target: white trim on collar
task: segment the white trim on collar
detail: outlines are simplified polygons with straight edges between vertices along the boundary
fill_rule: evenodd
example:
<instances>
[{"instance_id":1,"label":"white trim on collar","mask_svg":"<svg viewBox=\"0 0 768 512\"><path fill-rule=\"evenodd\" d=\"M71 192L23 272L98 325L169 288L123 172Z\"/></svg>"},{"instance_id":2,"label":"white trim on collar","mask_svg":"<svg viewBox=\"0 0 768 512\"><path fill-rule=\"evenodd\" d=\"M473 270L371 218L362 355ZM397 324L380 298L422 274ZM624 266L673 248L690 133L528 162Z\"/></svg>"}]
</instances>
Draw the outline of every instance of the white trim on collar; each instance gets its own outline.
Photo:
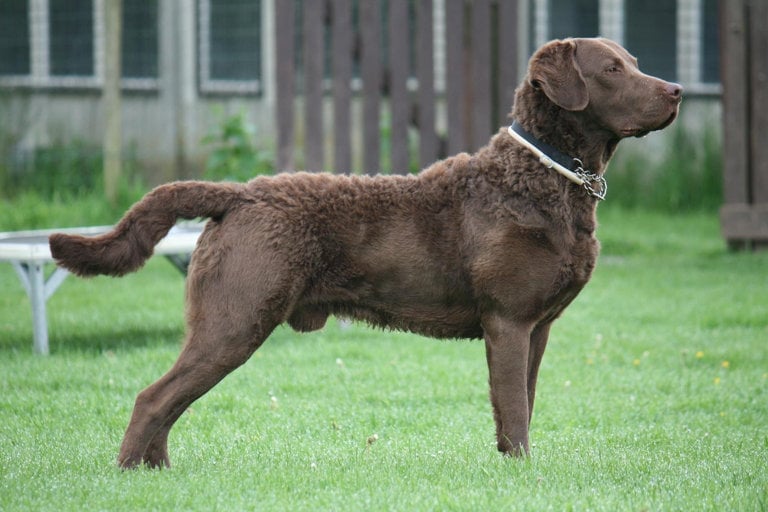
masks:
<instances>
[{"instance_id":1,"label":"white trim on collar","mask_svg":"<svg viewBox=\"0 0 768 512\"><path fill-rule=\"evenodd\" d=\"M607 183L603 177L584 170L580 168L575 171L571 171L545 154L545 153L514 130L510 124L507 131L514 139L533 153L545 167L549 168L554 170L574 183L585 188L589 195L603 201L607 192ZM593 188L592 183L600 183L600 191Z\"/></svg>"}]
</instances>

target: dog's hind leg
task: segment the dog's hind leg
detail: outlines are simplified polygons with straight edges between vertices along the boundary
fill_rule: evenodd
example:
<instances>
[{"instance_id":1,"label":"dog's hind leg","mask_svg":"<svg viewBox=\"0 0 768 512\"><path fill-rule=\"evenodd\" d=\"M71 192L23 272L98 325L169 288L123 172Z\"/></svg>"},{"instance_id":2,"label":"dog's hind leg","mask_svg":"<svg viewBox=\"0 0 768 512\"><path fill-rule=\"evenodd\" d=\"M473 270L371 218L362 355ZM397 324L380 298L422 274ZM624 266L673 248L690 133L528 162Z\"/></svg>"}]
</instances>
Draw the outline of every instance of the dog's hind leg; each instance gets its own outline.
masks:
<instances>
[{"instance_id":1,"label":"dog's hind leg","mask_svg":"<svg viewBox=\"0 0 768 512\"><path fill-rule=\"evenodd\" d=\"M174 366L161 378L138 395L132 416L124 437L118 458L118 464L124 468L133 468L143 463L151 467L170 466L167 448L168 433L175 422L188 407L232 371L244 363L263 342L280 321L274 318L264 318L256 324L240 323L246 327L240 333L232 332L224 333L205 325L190 325L185 345Z\"/></svg>"},{"instance_id":2,"label":"dog's hind leg","mask_svg":"<svg viewBox=\"0 0 768 512\"><path fill-rule=\"evenodd\" d=\"M243 364L263 341L275 326L271 326L260 333L252 333L247 338L223 340L200 339L207 336L194 331L189 334L185 347L173 367L161 378L138 395L132 416L124 437L118 458L118 464L124 468L133 468L143 463L151 467L170 466L167 448L168 433L175 422L192 403L208 391L233 370Z\"/></svg>"},{"instance_id":3,"label":"dog's hind leg","mask_svg":"<svg viewBox=\"0 0 768 512\"><path fill-rule=\"evenodd\" d=\"M142 457L142 462L147 466L151 468L156 468L171 467L170 460L168 453L167 442L169 433L172 427L192 402L192 400L182 401L179 406L171 410L170 414L151 440ZM208 389L198 388L199 397L212 387L219 381L214 380L213 385L209 386ZM228 374L230 370L223 368L222 378ZM120 462L120 465L124 467L131 467L137 464L132 463L127 465ZM248 355L246 355L242 362L248 359ZM120 461L123 457L121 448ZM234 359L235 367L239 366ZM137 406L139 401L137 397ZM138 414L134 411L134 415Z\"/></svg>"},{"instance_id":4,"label":"dog's hind leg","mask_svg":"<svg viewBox=\"0 0 768 512\"><path fill-rule=\"evenodd\" d=\"M188 279L187 338L180 355L172 368L161 378L138 395L132 416L126 431L118 458L118 464L125 469L144 464L151 467L170 466L167 447L168 433L176 421L186 409L232 371L246 362L277 326L287 318L303 282L275 262L262 272L248 272L247 266L252 259L243 257L240 264L222 264L213 278L194 265Z\"/></svg>"},{"instance_id":5,"label":"dog's hind leg","mask_svg":"<svg viewBox=\"0 0 768 512\"><path fill-rule=\"evenodd\" d=\"M258 231L259 225L251 225L252 231L246 236L241 227L249 225L232 213L229 227L211 223L203 233L193 258L187 283L187 333L186 342L174 366L161 378L139 394L118 457L118 464L125 469L144 464L153 467L169 466L167 440L170 429L186 409L232 371L247 361L277 326L289 317L306 285L305 279L295 268L283 247L264 243L269 233Z\"/></svg>"}]
</instances>

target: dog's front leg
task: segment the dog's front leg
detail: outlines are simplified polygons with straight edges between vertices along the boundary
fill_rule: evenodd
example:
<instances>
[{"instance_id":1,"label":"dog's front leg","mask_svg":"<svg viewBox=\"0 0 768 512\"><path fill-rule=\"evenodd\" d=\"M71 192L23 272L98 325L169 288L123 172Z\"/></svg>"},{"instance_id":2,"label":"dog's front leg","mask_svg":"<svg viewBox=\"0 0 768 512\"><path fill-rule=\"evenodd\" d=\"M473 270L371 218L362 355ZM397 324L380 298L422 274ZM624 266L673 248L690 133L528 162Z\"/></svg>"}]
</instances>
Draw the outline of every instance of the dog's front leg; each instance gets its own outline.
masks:
<instances>
[{"instance_id":1,"label":"dog's front leg","mask_svg":"<svg viewBox=\"0 0 768 512\"><path fill-rule=\"evenodd\" d=\"M495 313L484 316L483 323L486 352L490 376L490 397L494 412L497 434L497 444L499 451L509 455L521 456L529 453L528 429L529 425L528 366L531 326L509 319L502 315Z\"/></svg>"},{"instance_id":2,"label":"dog's front leg","mask_svg":"<svg viewBox=\"0 0 768 512\"><path fill-rule=\"evenodd\" d=\"M551 323L547 322L536 326L531 333L529 355L528 354L527 388L529 411L529 427L531 422L534 403L538 371L548 339Z\"/></svg>"}]
</instances>

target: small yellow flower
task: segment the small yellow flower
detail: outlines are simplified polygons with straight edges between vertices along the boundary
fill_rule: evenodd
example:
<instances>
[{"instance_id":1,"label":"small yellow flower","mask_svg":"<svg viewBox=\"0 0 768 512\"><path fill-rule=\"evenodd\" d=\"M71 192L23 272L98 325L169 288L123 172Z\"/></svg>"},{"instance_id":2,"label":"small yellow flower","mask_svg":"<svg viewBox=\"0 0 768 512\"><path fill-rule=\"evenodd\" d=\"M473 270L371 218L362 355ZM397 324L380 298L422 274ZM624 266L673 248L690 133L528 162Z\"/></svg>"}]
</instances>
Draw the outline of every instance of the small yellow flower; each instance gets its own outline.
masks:
<instances>
[{"instance_id":1,"label":"small yellow flower","mask_svg":"<svg viewBox=\"0 0 768 512\"><path fill-rule=\"evenodd\" d=\"M594 363L594 362L593 358L587 358L586 360L586 364L589 365L593 365Z\"/></svg>"},{"instance_id":2,"label":"small yellow flower","mask_svg":"<svg viewBox=\"0 0 768 512\"><path fill-rule=\"evenodd\" d=\"M719 385L721 381L720 377L715 377L714 379L714 383L715 385Z\"/></svg>"},{"instance_id":3,"label":"small yellow flower","mask_svg":"<svg viewBox=\"0 0 768 512\"><path fill-rule=\"evenodd\" d=\"M698 359L702 359L704 356L704 352L702 351L697 351L695 355L696 358Z\"/></svg>"},{"instance_id":4,"label":"small yellow flower","mask_svg":"<svg viewBox=\"0 0 768 512\"><path fill-rule=\"evenodd\" d=\"M723 361L721 364L722 367L728 369L730 365L729 361L725 360L727 361Z\"/></svg>"},{"instance_id":5,"label":"small yellow flower","mask_svg":"<svg viewBox=\"0 0 768 512\"><path fill-rule=\"evenodd\" d=\"M633 365L635 366L639 366L641 362L640 359L634 359L633 361Z\"/></svg>"}]
</instances>

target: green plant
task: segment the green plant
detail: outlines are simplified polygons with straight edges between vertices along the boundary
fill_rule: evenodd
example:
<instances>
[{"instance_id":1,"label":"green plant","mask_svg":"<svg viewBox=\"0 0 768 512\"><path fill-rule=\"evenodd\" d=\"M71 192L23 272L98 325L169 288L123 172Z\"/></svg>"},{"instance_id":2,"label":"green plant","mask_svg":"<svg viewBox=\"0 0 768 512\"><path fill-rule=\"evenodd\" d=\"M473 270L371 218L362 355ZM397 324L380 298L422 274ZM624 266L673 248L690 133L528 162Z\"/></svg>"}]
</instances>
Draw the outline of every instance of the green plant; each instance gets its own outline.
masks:
<instances>
[{"instance_id":1,"label":"green plant","mask_svg":"<svg viewBox=\"0 0 768 512\"><path fill-rule=\"evenodd\" d=\"M6 195L11 195L26 191L34 191L42 197L50 198L58 194L77 195L95 190L99 181L102 164L101 150L82 141L76 140L68 143L56 142L50 146L37 148L31 152L25 162L8 171L6 178Z\"/></svg>"},{"instance_id":2,"label":"green plant","mask_svg":"<svg viewBox=\"0 0 768 512\"><path fill-rule=\"evenodd\" d=\"M30 152L27 158L12 168L6 169L3 181L2 194L7 198L20 197L24 199L37 198L41 201L48 203L60 201L65 202L74 198L89 196L97 197L103 194L103 157L101 148L80 140L74 140L69 142L56 142L49 146L37 148ZM121 183L119 183L117 204L123 208L127 201L135 200L137 191L145 189L136 172L137 165L133 151L127 151L123 161L124 171Z\"/></svg>"},{"instance_id":3,"label":"green plant","mask_svg":"<svg viewBox=\"0 0 768 512\"><path fill-rule=\"evenodd\" d=\"M609 196L611 203L630 208L641 208L673 212L698 210L715 211L722 201L722 148L717 134L711 129L695 132L686 129L681 125L676 125L668 135L671 139L660 158L654 158L650 155L637 153L627 156L617 155L616 162L610 165L607 177L610 188Z\"/></svg>"},{"instance_id":4,"label":"green plant","mask_svg":"<svg viewBox=\"0 0 768 512\"><path fill-rule=\"evenodd\" d=\"M111 206L103 194L103 161L101 149L79 140L68 143L56 143L50 146L34 150L24 164L15 167L5 175L1 192L4 197L0 205L0 230L5 231L98 225L115 223L125 211L146 192L146 187L137 176L135 159L129 155L124 159L125 172L118 186L117 201Z\"/></svg>"},{"instance_id":5,"label":"green plant","mask_svg":"<svg viewBox=\"0 0 768 512\"><path fill-rule=\"evenodd\" d=\"M254 142L255 134L255 126L246 120L244 112L223 119L216 131L210 133L202 139L202 143L213 148L207 160L204 175L206 179L217 181L223 180L232 181L246 181L258 175L269 174L274 172L273 158L268 152L257 147Z\"/></svg>"}]
</instances>

